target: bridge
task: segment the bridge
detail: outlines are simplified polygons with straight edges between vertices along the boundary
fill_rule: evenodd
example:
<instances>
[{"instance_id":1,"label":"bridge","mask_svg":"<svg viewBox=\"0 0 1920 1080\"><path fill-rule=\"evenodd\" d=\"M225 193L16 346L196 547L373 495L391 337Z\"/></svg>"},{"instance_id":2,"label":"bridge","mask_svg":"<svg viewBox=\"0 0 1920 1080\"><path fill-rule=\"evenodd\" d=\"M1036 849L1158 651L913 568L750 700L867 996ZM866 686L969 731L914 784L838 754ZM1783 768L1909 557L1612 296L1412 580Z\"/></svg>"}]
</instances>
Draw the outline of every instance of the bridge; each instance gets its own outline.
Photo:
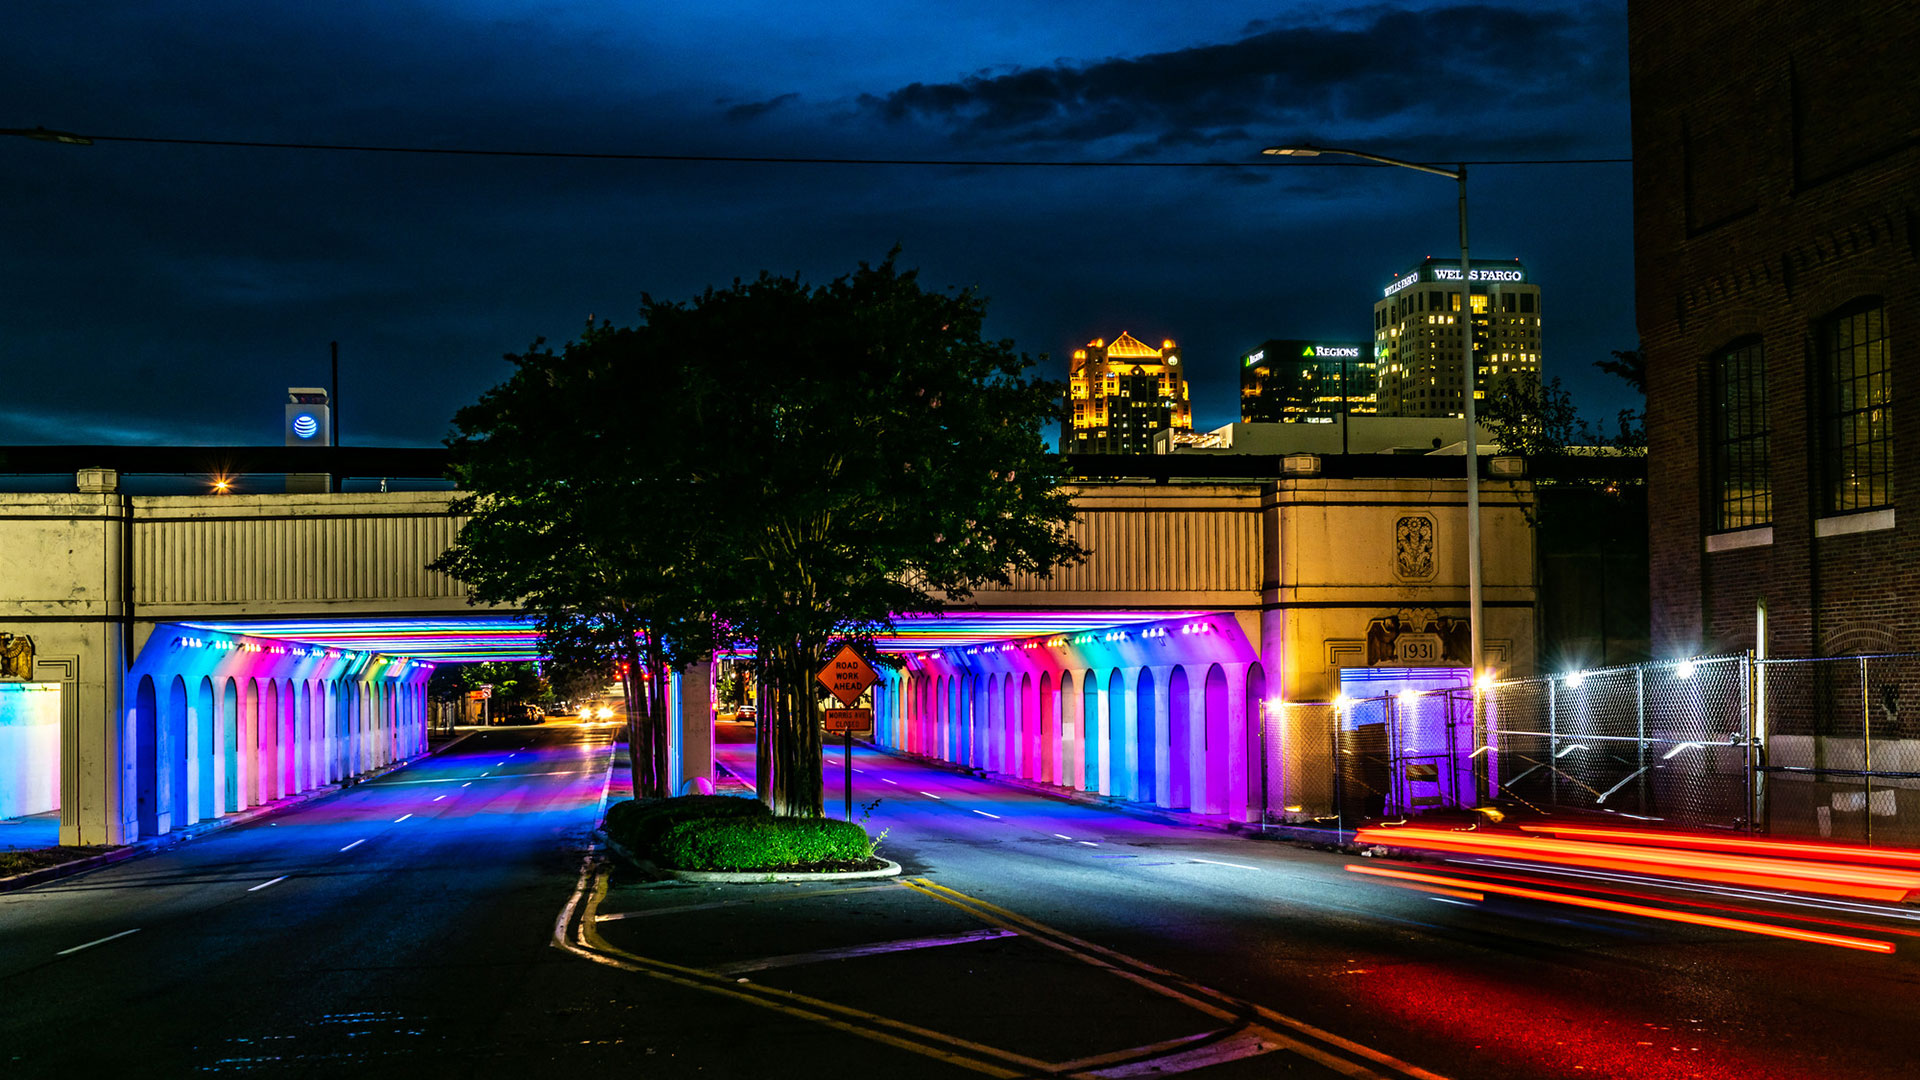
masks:
<instances>
[{"instance_id":1,"label":"bridge","mask_svg":"<svg viewBox=\"0 0 1920 1080\"><path fill-rule=\"evenodd\" d=\"M533 632L517 612L471 608L460 583L426 568L459 532L447 490L346 490L312 494L132 495L119 470L207 475L203 460L247 458L246 477L285 472L430 477L445 466L434 450L316 457L306 449L16 448L0 451L0 471L56 477L58 490L0 492L0 632L33 639L32 670L0 691L0 818L58 810L61 843L111 845L171 831L365 773L424 750L428 676L437 664L537 656ZM903 660L875 689L876 743L1009 776L1226 817L1257 818L1254 779L1270 751L1257 739L1264 702L1331 699L1346 670L1397 662L1456 671L1466 608L1463 481L1452 477L1458 458L1356 456L1080 461L1075 534L1092 553L1083 564L982 591L941 618L907 618L880 646ZM1514 675L1531 672L1535 597L1529 484L1489 483L1482 494L1487 663ZM711 774L711 666L703 664L675 679L672 772L676 781ZM1402 653L1379 653L1381 620L1394 622Z\"/></svg>"}]
</instances>

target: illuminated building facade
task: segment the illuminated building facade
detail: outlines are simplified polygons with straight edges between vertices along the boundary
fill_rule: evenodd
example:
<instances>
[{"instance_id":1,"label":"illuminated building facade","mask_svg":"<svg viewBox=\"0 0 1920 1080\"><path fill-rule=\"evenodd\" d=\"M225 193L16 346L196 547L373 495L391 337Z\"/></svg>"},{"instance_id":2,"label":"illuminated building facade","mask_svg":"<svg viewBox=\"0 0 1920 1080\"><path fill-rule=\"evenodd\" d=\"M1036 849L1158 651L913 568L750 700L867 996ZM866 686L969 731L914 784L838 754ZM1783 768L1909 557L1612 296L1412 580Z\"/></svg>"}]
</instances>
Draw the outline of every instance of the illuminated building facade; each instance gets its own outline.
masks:
<instances>
[{"instance_id":1,"label":"illuminated building facade","mask_svg":"<svg viewBox=\"0 0 1920 1080\"><path fill-rule=\"evenodd\" d=\"M1376 374L1372 344L1364 342L1331 342L1304 340L1269 340L1241 356L1241 420L1248 423L1326 422L1337 416L1373 414L1376 410Z\"/></svg>"},{"instance_id":2,"label":"illuminated building facade","mask_svg":"<svg viewBox=\"0 0 1920 1080\"><path fill-rule=\"evenodd\" d=\"M1383 415L1434 417L1463 415L1462 389L1463 349L1458 327L1460 269L1458 262L1429 258L1395 277L1374 307L1377 412ZM1476 400L1482 401L1505 380L1526 380L1537 385L1540 377L1540 295L1520 261L1473 260L1472 269Z\"/></svg>"},{"instance_id":3,"label":"illuminated building facade","mask_svg":"<svg viewBox=\"0 0 1920 1080\"><path fill-rule=\"evenodd\" d=\"M1072 352L1069 395L1072 407L1068 437L1063 439L1062 451L1074 453L1151 454L1154 433L1162 430L1191 431L1191 413L1179 347L1167 339L1158 350L1123 332L1111 343L1099 338Z\"/></svg>"}]
</instances>

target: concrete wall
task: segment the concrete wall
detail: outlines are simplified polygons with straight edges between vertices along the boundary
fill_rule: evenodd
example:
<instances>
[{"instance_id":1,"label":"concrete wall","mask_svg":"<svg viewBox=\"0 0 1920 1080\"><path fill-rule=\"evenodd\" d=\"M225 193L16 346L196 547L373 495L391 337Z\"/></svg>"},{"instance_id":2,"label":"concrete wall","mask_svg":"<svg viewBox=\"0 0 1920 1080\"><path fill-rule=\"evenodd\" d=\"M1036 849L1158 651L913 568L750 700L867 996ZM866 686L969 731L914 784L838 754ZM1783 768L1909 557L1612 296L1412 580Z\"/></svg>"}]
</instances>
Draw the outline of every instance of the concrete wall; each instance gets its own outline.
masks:
<instances>
[{"instance_id":1,"label":"concrete wall","mask_svg":"<svg viewBox=\"0 0 1920 1080\"><path fill-rule=\"evenodd\" d=\"M1039 783L1245 820L1259 816L1262 715L1276 726L1306 715L1281 703L1334 699L1344 670L1370 666L1368 626L1382 617L1458 620L1463 631L1468 612L1464 481L1299 479L1262 483L1195 485L1105 485L1081 490L1079 536L1095 550L1087 564L1037 588L1059 607L1154 606L1193 614L1105 630L914 653L876 689L877 743ZM1485 664L1503 677L1533 673L1534 551L1529 485L1499 483L1482 488L1482 556ZM1295 745L1307 736L1278 727L1267 738L1274 745ZM1294 759L1281 755L1282 768L1268 783L1284 791ZM1435 668L1464 667L1467 657L1442 654L1429 661ZM976 599L983 607L1004 603L1013 593L1004 589ZM1417 666L1397 657L1388 667Z\"/></svg>"}]
</instances>

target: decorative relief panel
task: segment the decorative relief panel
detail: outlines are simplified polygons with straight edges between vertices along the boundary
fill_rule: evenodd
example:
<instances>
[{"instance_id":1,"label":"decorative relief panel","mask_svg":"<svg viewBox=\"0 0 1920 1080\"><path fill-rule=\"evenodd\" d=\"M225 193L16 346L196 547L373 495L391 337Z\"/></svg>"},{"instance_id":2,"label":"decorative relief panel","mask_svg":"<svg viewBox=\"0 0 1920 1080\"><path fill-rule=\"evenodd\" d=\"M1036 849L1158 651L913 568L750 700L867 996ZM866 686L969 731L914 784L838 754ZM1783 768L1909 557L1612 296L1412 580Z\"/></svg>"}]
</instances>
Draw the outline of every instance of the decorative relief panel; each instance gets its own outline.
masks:
<instances>
[{"instance_id":1,"label":"decorative relief panel","mask_svg":"<svg viewBox=\"0 0 1920 1080\"><path fill-rule=\"evenodd\" d=\"M1428 582L1436 575L1437 565L1434 550L1435 522L1431 514L1419 513L1398 517L1395 528L1395 554L1392 571L1399 580L1411 582Z\"/></svg>"}]
</instances>

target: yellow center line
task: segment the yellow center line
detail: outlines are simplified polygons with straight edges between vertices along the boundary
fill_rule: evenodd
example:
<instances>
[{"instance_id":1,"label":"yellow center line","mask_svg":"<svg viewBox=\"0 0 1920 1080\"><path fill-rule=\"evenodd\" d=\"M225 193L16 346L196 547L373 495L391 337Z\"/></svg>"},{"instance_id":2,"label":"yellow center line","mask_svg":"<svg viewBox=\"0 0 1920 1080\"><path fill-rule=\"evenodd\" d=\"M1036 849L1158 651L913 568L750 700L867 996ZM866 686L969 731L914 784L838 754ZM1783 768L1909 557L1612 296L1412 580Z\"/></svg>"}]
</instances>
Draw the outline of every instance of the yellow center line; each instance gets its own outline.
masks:
<instances>
[{"instance_id":1,"label":"yellow center line","mask_svg":"<svg viewBox=\"0 0 1920 1080\"><path fill-rule=\"evenodd\" d=\"M1414 1080L1449 1080L1444 1076L1256 1003L1246 1002L1194 982L1186 977L1116 951L1084 940L987 902L923 878L917 878L902 885L940 891L965 900L985 911L992 912L1015 924L1026 926L1036 935L1048 935L1076 949L1101 956L1136 969L1140 973L1175 982L1197 993L1250 1010L1262 1019L1291 1029L1314 1040L1366 1059ZM1378 1075L1353 1063L1327 1054L1307 1044L1287 1047L1304 1056L1350 1076L1367 1077ZM1170 987L1162 987L1163 992L1179 994ZM1142 985L1156 985L1149 980Z\"/></svg>"},{"instance_id":2,"label":"yellow center line","mask_svg":"<svg viewBox=\"0 0 1920 1080\"><path fill-rule=\"evenodd\" d=\"M1046 1062L824 1000L759 984L742 983L708 971L639 956L612 945L597 932L595 913L608 888L604 876L598 875L577 929L588 948L569 949L660 980L740 1000L784 1014L817 1023L995 1077L1011 1078L1055 1072ZM980 1057L996 1058L1016 1067L1009 1068ZM571 916L572 904L563 916Z\"/></svg>"}]
</instances>

